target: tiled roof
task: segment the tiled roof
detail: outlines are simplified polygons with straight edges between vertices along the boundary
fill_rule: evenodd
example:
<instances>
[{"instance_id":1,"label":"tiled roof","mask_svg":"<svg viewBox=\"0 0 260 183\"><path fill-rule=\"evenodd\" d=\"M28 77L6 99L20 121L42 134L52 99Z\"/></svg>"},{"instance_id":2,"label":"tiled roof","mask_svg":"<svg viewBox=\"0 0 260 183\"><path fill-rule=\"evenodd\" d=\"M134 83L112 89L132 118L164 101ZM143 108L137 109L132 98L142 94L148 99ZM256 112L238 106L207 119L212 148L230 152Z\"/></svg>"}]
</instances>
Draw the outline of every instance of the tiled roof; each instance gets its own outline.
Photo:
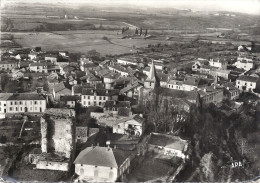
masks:
<instances>
[{"instance_id":1,"label":"tiled roof","mask_svg":"<svg viewBox=\"0 0 260 183\"><path fill-rule=\"evenodd\" d=\"M209 86L201 88L198 92L202 97L205 96L209 95L213 93L223 92L223 87L219 86Z\"/></svg>"},{"instance_id":2,"label":"tiled roof","mask_svg":"<svg viewBox=\"0 0 260 183\"><path fill-rule=\"evenodd\" d=\"M45 100L45 99L42 95L30 93L16 93L18 94L14 94L9 97L8 100Z\"/></svg>"},{"instance_id":3,"label":"tiled roof","mask_svg":"<svg viewBox=\"0 0 260 183\"><path fill-rule=\"evenodd\" d=\"M55 84L53 87L53 88L56 93L60 93L70 95L71 94L71 90L65 87L64 83L62 81L61 83Z\"/></svg>"},{"instance_id":4,"label":"tiled roof","mask_svg":"<svg viewBox=\"0 0 260 183\"><path fill-rule=\"evenodd\" d=\"M239 80L251 82L256 82L258 79L258 77L249 76L245 75L240 75L242 76L238 76L240 77L236 79Z\"/></svg>"},{"instance_id":5,"label":"tiled roof","mask_svg":"<svg viewBox=\"0 0 260 183\"><path fill-rule=\"evenodd\" d=\"M0 101L6 101L9 97L13 95L13 93L0 93Z\"/></svg>"},{"instance_id":6,"label":"tiled roof","mask_svg":"<svg viewBox=\"0 0 260 183\"><path fill-rule=\"evenodd\" d=\"M175 80L170 80L168 84L181 85L183 84L183 81Z\"/></svg>"},{"instance_id":7,"label":"tiled roof","mask_svg":"<svg viewBox=\"0 0 260 183\"><path fill-rule=\"evenodd\" d=\"M130 90L139 86L140 86L142 85L138 82L136 82L120 90L120 94L122 94Z\"/></svg>"},{"instance_id":8,"label":"tiled roof","mask_svg":"<svg viewBox=\"0 0 260 183\"><path fill-rule=\"evenodd\" d=\"M108 73L102 76L105 78L114 79L116 79L120 77L120 74L116 73Z\"/></svg>"},{"instance_id":9,"label":"tiled roof","mask_svg":"<svg viewBox=\"0 0 260 183\"><path fill-rule=\"evenodd\" d=\"M119 90L115 89L105 90L107 89L83 89L82 91L82 95L89 95L94 96L92 95L96 94L96 96L110 96L117 95L119 94Z\"/></svg>"},{"instance_id":10,"label":"tiled roof","mask_svg":"<svg viewBox=\"0 0 260 183\"><path fill-rule=\"evenodd\" d=\"M140 116L136 114L134 115L128 117L122 118L121 118L115 121L117 122L113 125L115 125L121 123L122 123L126 122L130 120L134 120L139 123L142 124L143 124L144 120L145 119Z\"/></svg>"},{"instance_id":11,"label":"tiled roof","mask_svg":"<svg viewBox=\"0 0 260 183\"><path fill-rule=\"evenodd\" d=\"M187 141L181 139L180 137L176 136L169 135L156 133L152 133L148 143L152 145L160 146L169 148L178 150L183 151L186 145L188 145Z\"/></svg>"},{"instance_id":12,"label":"tiled roof","mask_svg":"<svg viewBox=\"0 0 260 183\"><path fill-rule=\"evenodd\" d=\"M83 86L79 85L76 85L72 86L74 90L74 94L81 93L82 93Z\"/></svg>"},{"instance_id":13,"label":"tiled roof","mask_svg":"<svg viewBox=\"0 0 260 183\"><path fill-rule=\"evenodd\" d=\"M0 61L0 64L17 64L19 62L15 60L3 60L5 61Z\"/></svg>"},{"instance_id":14,"label":"tiled roof","mask_svg":"<svg viewBox=\"0 0 260 183\"><path fill-rule=\"evenodd\" d=\"M88 131L88 127L81 127L77 126L76 129L76 136L82 136L87 137Z\"/></svg>"},{"instance_id":15,"label":"tiled roof","mask_svg":"<svg viewBox=\"0 0 260 183\"><path fill-rule=\"evenodd\" d=\"M75 110L71 109L59 108L47 108L45 112L47 115L54 116L69 117L74 116L75 118Z\"/></svg>"},{"instance_id":16,"label":"tiled roof","mask_svg":"<svg viewBox=\"0 0 260 183\"><path fill-rule=\"evenodd\" d=\"M94 63L86 63L82 66L85 68L91 68L99 66L98 65Z\"/></svg>"},{"instance_id":17,"label":"tiled roof","mask_svg":"<svg viewBox=\"0 0 260 183\"><path fill-rule=\"evenodd\" d=\"M47 62L33 62L29 65L32 66L48 66L52 64L48 62Z\"/></svg>"},{"instance_id":18,"label":"tiled roof","mask_svg":"<svg viewBox=\"0 0 260 183\"><path fill-rule=\"evenodd\" d=\"M65 95L67 96L62 96L60 97L60 101L73 101L80 100L80 97L78 96Z\"/></svg>"},{"instance_id":19,"label":"tiled roof","mask_svg":"<svg viewBox=\"0 0 260 183\"><path fill-rule=\"evenodd\" d=\"M126 152L119 149L113 149L106 147L102 147L96 146L94 147L88 147L82 151L81 151L74 162L74 164L83 164L88 165L99 166L108 167L119 168L123 163L130 155L130 154Z\"/></svg>"}]
</instances>

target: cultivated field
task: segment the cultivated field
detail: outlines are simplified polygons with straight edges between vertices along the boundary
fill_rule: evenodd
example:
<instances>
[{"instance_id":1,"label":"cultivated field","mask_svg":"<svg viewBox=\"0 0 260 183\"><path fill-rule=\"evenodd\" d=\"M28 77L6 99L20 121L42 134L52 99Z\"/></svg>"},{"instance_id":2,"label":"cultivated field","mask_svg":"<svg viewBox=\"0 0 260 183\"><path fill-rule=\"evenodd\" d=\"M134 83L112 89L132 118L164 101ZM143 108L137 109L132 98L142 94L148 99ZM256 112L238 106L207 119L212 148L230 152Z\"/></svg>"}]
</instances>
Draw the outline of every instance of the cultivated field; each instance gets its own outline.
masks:
<instances>
[{"instance_id":1,"label":"cultivated field","mask_svg":"<svg viewBox=\"0 0 260 183\"><path fill-rule=\"evenodd\" d=\"M118 31L100 30L81 30L77 31L66 31L44 32L35 33L33 32L20 32L12 33L14 36L14 40L23 47L28 47L41 46L44 50L48 51L57 50L66 50L70 52L80 52L85 53L90 50L95 49L103 55L112 54L117 54L132 53L137 52L139 47L143 47L149 44L164 43L172 43L172 41L160 40L138 39L121 39L122 35ZM103 39L106 37L110 40L108 41Z\"/></svg>"}]
</instances>

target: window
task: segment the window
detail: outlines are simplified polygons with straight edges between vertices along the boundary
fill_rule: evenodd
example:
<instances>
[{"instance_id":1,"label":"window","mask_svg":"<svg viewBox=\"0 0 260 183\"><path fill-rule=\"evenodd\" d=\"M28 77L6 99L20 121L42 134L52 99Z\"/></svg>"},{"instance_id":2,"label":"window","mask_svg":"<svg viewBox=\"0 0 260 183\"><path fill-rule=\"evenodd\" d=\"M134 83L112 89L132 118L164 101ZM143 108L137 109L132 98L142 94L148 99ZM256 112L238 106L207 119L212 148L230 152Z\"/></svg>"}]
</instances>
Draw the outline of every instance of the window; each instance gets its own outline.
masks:
<instances>
[{"instance_id":1,"label":"window","mask_svg":"<svg viewBox=\"0 0 260 183\"><path fill-rule=\"evenodd\" d=\"M106 97L103 97L103 100L106 100Z\"/></svg>"},{"instance_id":2,"label":"window","mask_svg":"<svg viewBox=\"0 0 260 183\"><path fill-rule=\"evenodd\" d=\"M152 86L152 82L150 82L150 86Z\"/></svg>"},{"instance_id":3,"label":"window","mask_svg":"<svg viewBox=\"0 0 260 183\"><path fill-rule=\"evenodd\" d=\"M17 105L17 102L15 100L14 104Z\"/></svg>"},{"instance_id":4,"label":"window","mask_svg":"<svg viewBox=\"0 0 260 183\"><path fill-rule=\"evenodd\" d=\"M118 125L118 128L120 128L120 125Z\"/></svg>"},{"instance_id":5,"label":"window","mask_svg":"<svg viewBox=\"0 0 260 183\"><path fill-rule=\"evenodd\" d=\"M20 101L20 105L22 105L22 101Z\"/></svg>"},{"instance_id":6,"label":"window","mask_svg":"<svg viewBox=\"0 0 260 183\"><path fill-rule=\"evenodd\" d=\"M18 111L18 107L16 107L16 111Z\"/></svg>"},{"instance_id":7,"label":"window","mask_svg":"<svg viewBox=\"0 0 260 183\"><path fill-rule=\"evenodd\" d=\"M10 105L13 105L13 102L10 102Z\"/></svg>"},{"instance_id":8,"label":"window","mask_svg":"<svg viewBox=\"0 0 260 183\"><path fill-rule=\"evenodd\" d=\"M34 101L34 104L37 104L37 101Z\"/></svg>"},{"instance_id":9,"label":"window","mask_svg":"<svg viewBox=\"0 0 260 183\"><path fill-rule=\"evenodd\" d=\"M90 105L90 102L88 102L88 105Z\"/></svg>"},{"instance_id":10,"label":"window","mask_svg":"<svg viewBox=\"0 0 260 183\"><path fill-rule=\"evenodd\" d=\"M9 110L12 111L12 107L10 107Z\"/></svg>"},{"instance_id":11,"label":"window","mask_svg":"<svg viewBox=\"0 0 260 183\"><path fill-rule=\"evenodd\" d=\"M96 96L94 96L94 100L96 100Z\"/></svg>"},{"instance_id":12,"label":"window","mask_svg":"<svg viewBox=\"0 0 260 183\"><path fill-rule=\"evenodd\" d=\"M88 99L90 99L90 96L88 96Z\"/></svg>"},{"instance_id":13,"label":"window","mask_svg":"<svg viewBox=\"0 0 260 183\"><path fill-rule=\"evenodd\" d=\"M102 97L100 95L99 100L102 100Z\"/></svg>"},{"instance_id":14,"label":"window","mask_svg":"<svg viewBox=\"0 0 260 183\"><path fill-rule=\"evenodd\" d=\"M86 101L82 102L85 104L83 105L86 105Z\"/></svg>"},{"instance_id":15,"label":"window","mask_svg":"<svg viewBox=\"0 0 260 183\"><path fill-rule=\"evenodd\" d=\"M40 101L40 104L42 104L42 101Z\"/></svg>"},{"instance_id":16,"label":"window","mask_svg":"<svg viewBox=\"0 0 260 183\"><path fill-rule=\"evenodd\" d=\"M101 106L101 102L99 102L99 106Z\"/></svg>"}]
</instances>

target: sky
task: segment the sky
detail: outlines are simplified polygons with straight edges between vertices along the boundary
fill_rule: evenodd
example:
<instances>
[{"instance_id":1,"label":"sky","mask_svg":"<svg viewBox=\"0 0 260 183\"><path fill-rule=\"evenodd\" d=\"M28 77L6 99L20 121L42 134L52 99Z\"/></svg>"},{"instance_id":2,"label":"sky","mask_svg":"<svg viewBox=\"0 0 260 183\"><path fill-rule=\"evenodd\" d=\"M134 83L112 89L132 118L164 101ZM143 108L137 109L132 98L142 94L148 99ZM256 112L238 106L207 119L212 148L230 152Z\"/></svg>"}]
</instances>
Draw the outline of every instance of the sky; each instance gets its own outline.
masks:
<instances>
[{"instance_id":1,"label":"sky","mask_svg":"<svg viewBox=\"0 0 260 183\"><path fill-rule=\"evenodd\" d=\"M84 4L89 4L93 3L102 5L103 4L107 4L116 6L127 5L135 5L150 8L148 7L159 8L170 8L185 9L189 9L201 11L228 11L260 15L260 0L0 0L4 4L7 2L26 2L31 3L35 2L48 3L53 3L72 4L76 5L77 4L81 5Z\"/></svg>"}]
</instances>

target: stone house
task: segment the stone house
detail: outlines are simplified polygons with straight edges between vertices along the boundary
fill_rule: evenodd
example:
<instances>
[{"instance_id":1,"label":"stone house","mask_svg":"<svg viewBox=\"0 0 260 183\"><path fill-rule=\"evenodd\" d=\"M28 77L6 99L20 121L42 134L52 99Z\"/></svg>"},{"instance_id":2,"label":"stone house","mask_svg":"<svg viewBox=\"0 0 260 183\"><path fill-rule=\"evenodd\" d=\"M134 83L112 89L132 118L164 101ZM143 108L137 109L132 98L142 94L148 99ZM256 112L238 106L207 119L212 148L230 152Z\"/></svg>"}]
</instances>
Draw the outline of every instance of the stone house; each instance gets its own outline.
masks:
<instances>
[{"instance_id":1,"label":"stone house","mask_svg":"<svg viewBox=\"0 0 260 183\"><path fill-rule=\"evenodd\" d=\"M8 93L10 94L5 93L1 93L0 96L0 102L1 104L0 113L4 114L7 113L23 113L27 112L32 113L41 113L45 112L46 108L46 100L42 95L30 93L17 93L19 94L13 93Z\"/></svg>"},{"instance_id":2,"label":"stone house","mask_svg":"<svg viewBox=\"0 0 260 183\"><path fill-rule=\"evenodd\" d=\"M116 120L116 122L117 123L113 124L113 133L122 134L126 134L130 135L141 136L143 131L144 125L143 127L144 122L144 118L143 118L138 115L131 115L131 116L123 118Z\"/></svg>"},{"instance_id":3,"label":"stone house","mask_svg":"<svg viewBox=\"0 0 260 183\"><path fill-rule=\"evenodd\" d=\"M223 100L224 98L224 94L223 87L222 87L215 85L213 86L209 86L202 88L198 91L200 97L201 103L202 105L206 105L212 103L216 104L220 104Z\"/></svg>"},{"instance_id":4,"label":"stone house","mask_svg":"<svg viewBox=\"0 0 260 183\"><path fill-rule=\"evenodd\" d=\"M93 147L88 147L81 151L74 162L75 166L75 172L78 176L77 181L98 182L114 182L119 180L123 181L126 173L129 173L130 163L130 153L119 149L113 149L109 147L102 147L97 146Z\"/></svg>"},{"instance_id":5,"label":"stone house","mask_svg":"<svg viewBox=\"0 0 260 183\"><path fill-rule=\"evenodd\" d=\"M250 76L246 75L243 75L239 76L236 80L236 87L240 90L251 91L260 87L260 81L258 77Z\"/></svg>"},{"instance_id":6,"label":"stone house","mask_svg":"<svg viewBox=\"0 0 260 183\"><path fill-rule=\"evenodd\" d=\"M112 100L116 101L118 100L119 90L115 89L109 89L111 90L105 89L83 89L82 92L81 99L81 103L83 107L94 106L98 106L103 107L106 101L108 100Z\"/></svg>"},{"instance_id":7,"label":"stone house","mask_svg":"<svg viewBox=\"0 0 260 183\"><path fill-rule=\"evenodd\" d=\"M151 133L148 142L148 151L150 151L161 154L168 157L178 157L184 159L184 160L189 158L189 156L187 154L187 152L189 144L186 140L184 140L177 136L174 136L165 134L155 133Z\"/></svg>"}]
</instances>

